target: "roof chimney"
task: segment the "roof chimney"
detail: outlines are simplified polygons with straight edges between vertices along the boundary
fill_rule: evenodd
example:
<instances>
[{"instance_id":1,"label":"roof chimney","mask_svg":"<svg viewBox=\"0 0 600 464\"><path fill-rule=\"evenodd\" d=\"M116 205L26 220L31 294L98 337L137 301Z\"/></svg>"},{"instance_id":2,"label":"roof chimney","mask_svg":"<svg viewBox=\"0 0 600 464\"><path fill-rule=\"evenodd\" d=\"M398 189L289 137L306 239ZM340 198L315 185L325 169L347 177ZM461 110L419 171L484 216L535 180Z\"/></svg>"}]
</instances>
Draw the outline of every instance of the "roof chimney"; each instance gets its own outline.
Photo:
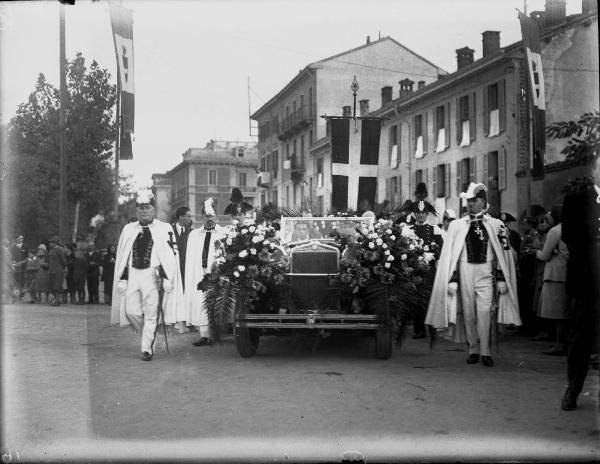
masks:
<instances>
[{"instance_id":1,"label":"roof chimney","mask_svg":"<svg viewBox=\"0 0 600 464\"><path fill-rule=\"evenodd\" d=\"M368 114L369 112L369 101L368 99L364 99L359 101L360 107L360 116L364 116Z\"/></svg>"},{"instance_id":2,"label":"roof chimney","mask_svg":"<svg viewBox=\"0 0 600 464\"><path fill-rule=\"evenodd\" d=\"M349 106L343 106L343 116L346 117L352 117L352 107L348 105Z\"/></svg>"},{"instance_id":3,"label":"roof chimney","mask_svg":"<svg viewBox=\"0 0 600 464\"><path fill-rule=\"evenodd\" d=\"M400 81L399 80L400 88L400 97L410 94L413 92L413 88L414 82L408 78L407 78Z\"/></svg>"},{"instance_id":4,"label":"roof chimney","mask_svg":"<svg viewBox=\"0 0 600 464\"><path fill-rule=\"evenodd\" d=\"M474 63L474 50L468 47L464 47L456 50L457 58L457 71L468 65Z\"/></svg>"},{"instance_id":5,"label":"roof chimney","mask_svg":"<svg viewBox=\"0 0 600 464\"><path fill-rule=\"evenodd\" d=\"M546 0L545 9L546 14L545 17L545 27L551 27L561 23L566 19L566 0Z\"/></svg>"},{"instance_id":6,"label":"roof chimney","mask_svg":"<svg viewBox=\"0 0 600 464\"><path fill-rule=\"evenodd\" d=\"M419 90L425 87L426 83L424 80L420 80L419 82L418 80L418 90Z\"/></svg>"},{"instance_id":7,"label":"roof chimney","mask_svg":"<svg viewBox=\"0 0 600 464\"><path fill-rule=\"evenodd\" d=\"M392 100L392 86L386 86L381 88L381 105L382 107L391 102Z\"/></svg>"},{"instance_id":8,"label":"roof chimney","mask_svg":"<svg viewBox=\"0 0 600 464\"><path fill-rule=\"evenodd\" d=\"M367 36L366 39L366 44L370 44L370 36Z\"/></svg>"},{"instance_id":9,"label":"roof chimney","mask_svg":"<svg viewBox=\"0 0 600 464\"><path fill-rule=\"evenodd\" d=\"M484 31L482 34L482 47L483 57L485 57L497 54L500 52L500 31Z\"/></svg>"},{"instance_id":10,"label":"roof chimney","mask_svg":"<svg viewBox=\"0 0 600 464\"><path fill-rule=\"evenodd\" d=\"M582 14L588 14L593 13L593 12L598 10L598 7L597 0L582 0Z\"/></svg>"}]
</instances>

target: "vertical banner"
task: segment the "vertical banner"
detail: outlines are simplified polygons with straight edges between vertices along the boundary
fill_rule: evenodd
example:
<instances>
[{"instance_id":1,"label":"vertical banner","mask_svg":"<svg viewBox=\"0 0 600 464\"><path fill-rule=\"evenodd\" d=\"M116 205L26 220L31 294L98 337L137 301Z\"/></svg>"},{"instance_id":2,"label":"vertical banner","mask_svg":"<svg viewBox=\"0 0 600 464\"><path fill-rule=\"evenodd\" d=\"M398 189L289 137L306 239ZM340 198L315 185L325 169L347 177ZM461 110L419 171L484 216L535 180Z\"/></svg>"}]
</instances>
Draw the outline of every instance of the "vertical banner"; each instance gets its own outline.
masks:
<instances>
[{"instance_id":1,"label":"vertical banner","mask_svg":"<svg viewBox=\"0 0 600 464\"><path fill-rule=\"evenodd\" d=\"M523 39L523 43L526 55L528 70L528 78L530 86L530 100L532 104L533 152L533 159L532 174L534 178L544 178L544 162L546 146L545 121L545 95L543 74L542 70L541 49L538 25L529 17L519 12L519 17Z\"/></svg>"},{"instance_id":2,"label":"vertical banner","mask_svg":"<svg viewBox=\"0 0 600 464\"><path fill-rule=\"evenodd\" d=\"M332 206L339 211L348 208L356 211L360 202L365 199L369 201L370 207L374 207L376 192L376 181L378 174L381 120L373 118L358 119L350 118L331 118L332 182ZM342 200L342 184L345 188Z\"/></svg>"},{"instance_id":3,"label":"vertical banner","mask_svg":"<svg viewBox=\"0 0 600 464\"><path fill-rule=\"evenodd\" d=\"M133 20L132 11L126 8L110 3L109 9L114 41L117 64L121 88L120 95L116 96L120 99L120 111L121 115L120 130L120 159L133 159L132 146L132 142L134 131L134 61L133 38Z\"/></svg>"}]
</instances>

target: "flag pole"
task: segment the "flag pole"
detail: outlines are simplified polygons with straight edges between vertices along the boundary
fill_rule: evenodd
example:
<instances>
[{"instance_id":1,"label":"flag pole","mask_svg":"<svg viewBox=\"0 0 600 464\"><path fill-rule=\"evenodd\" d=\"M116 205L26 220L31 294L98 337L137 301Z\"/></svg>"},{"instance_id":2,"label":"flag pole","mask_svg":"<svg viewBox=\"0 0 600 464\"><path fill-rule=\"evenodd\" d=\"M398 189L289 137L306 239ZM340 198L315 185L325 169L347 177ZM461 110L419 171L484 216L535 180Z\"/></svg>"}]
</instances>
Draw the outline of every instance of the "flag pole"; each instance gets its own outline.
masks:
<instances>
[{"instance_id":1,"label":"flag pole","mask_svg":"<svg viewBox=\"0 0 600 464\"><path fill-rule=\"evenodd\" d=\"M117 76L116 99L116 116L115 153L114 189L113 210L115 221L118 221L119 217L118 205L119 193L119 170L120 148L121 120L121 111L120 107L121 93L121 87L120 66L117 59ZM116 40L113 33L113 40L115 44L115 50L116 48Z\"/></svg>"},{"instance_id":2,"label":"flag pole","mask_svg":"<svg viewBox=\"0 0 600 464\"><path fill-rule=\"evenodd\" d=\"M60 125L59 134L59 146L60 156L59 167L60 171L59 180L60 184L59 195L59 236L61 240L67 239L68 229L66 222L67 213L67 168L66 145L65 135L66 127L66 62L65 39L65 6L61 2L60 7L59 44L60 50L59 55L60 63L59 67L60 73L60 81L59 96L60 102L59 111Z\"/></svg>"}]
</instances>

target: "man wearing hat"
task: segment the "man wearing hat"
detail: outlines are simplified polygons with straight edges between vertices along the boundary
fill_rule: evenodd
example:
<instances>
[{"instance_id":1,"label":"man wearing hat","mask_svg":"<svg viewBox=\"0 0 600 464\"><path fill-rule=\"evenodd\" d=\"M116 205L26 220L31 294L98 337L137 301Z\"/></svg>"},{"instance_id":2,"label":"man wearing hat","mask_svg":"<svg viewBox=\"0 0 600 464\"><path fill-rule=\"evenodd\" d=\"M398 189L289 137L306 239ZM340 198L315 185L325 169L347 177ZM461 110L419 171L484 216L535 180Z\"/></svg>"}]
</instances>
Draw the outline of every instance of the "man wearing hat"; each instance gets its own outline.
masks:
<instances>
[{"instance_id":1,"label":"man wearing hat","mask_svg":"<svg viewBox=\"0 0 600 464\"><path fill-rule=\"evenodd\" d=\"M493 366L490 347L492 324L492 307L497 299L498 306L497 323L521 325L517 301L515 268L504 224L499 220L483 213L487 203L487 187L483 184L471 183L466 193L461 193L461 197L467 199L467 209L469 214L450 223L441 253L425 323L432 326L439 331L448 330L449 335L460 329L457 325L464 324L468 353L467 364L476 364L481 360L485 366ZM449 304L455 297L458 301L458 306Z\"/></svg>"},{"instance_id":2,"label":"man wearing hat","mask_svg":"<svg viewBox=\"0 0 600 464\"><path fill-rule=\"evenodd\" d=\"M230 203L225 210L223 214L230 215L235 219L239 220L244 217L247 212L253 209L252 205L244 201L244 198L239 188L233 188L230 199Z\"/></svg>"},{"instance_id":3,"label":"man wearing hat","mask_svg":"<svg viewBox=\"0 0 600 464\"><path fill-rule=\"evenodd\" d=\"M175 267L174 288L172 292L164 295L163 304L165 319L166 324L174 324L179 333L184 333L187 314L185 307L184 295L185 293L185 266L187 251L187 244L189 235L193 221L190 208L186 206L182 206L176 209L175 217L176 222L170 224L171 230L169 231L170 241L173 246L173 250L176 255L177 266Z\"/></svg>"},{"instance_id":4,"label":"man wearing hat","mask_svg":"<svg viewBox=\"0 0 600 464\"><path fill-rule=\"evenodd\" d=\"M128 223L124 228L119 239L116 256L114 280L118 282L113 291L111 319L111 323L119 323L123 326L132 325L136 332L142 332L141 343L142 360L151 361L158 317L159 295L161 280L165 292L172 292L176 261L174 253L169 243L168 232L171 228L168 224L155 219L154 198L150 191L139 192L136 201L136 211L137 221Z\"/></svg>"},{"instance_id":5,"label":"man wearing hat","mask_svg":"<svg viewBox=\"0 0 600 464\"><path fill-rule=\"evenodd\" d=\"M191 231L188 238L185 274L185 285L186 291L184 297L187 316L187 324L198 327L200 339L192 344L195 346L211 345L212 341L203 292L196 287L202 281L205 275L210 272L215 258L215 242L225 237L225 230L215 223L214 199L210 198L205 201L202 211L203 217L203 226Z\"/></svg>"},{"instance_id":6,"label":"man wearing hat","mask_svg":"<svg viewBox=\"0 0 600 464\"><path fill-rule=\"evenodd\" d=\"M437 260L443 244L442 231L437 225L431 225L426 222L429 215L438 215L435 209L428 201L420 200L407 205L406 212L412 215L416 220L405 226L414 231L415 235L423 241L423 246L427 247L427 251L432 252ZM425 323L425 317L427 308L422 308L422 310L417 312L413 321L414 331L413 339L426 338ZM432 261L433 264L431 268L430 273L424 284L431 288L436 271L435 266L435 261Z\"/></svg>"},{"instance_id":7,"label":"man wearing hat","mask_svg":"<svg viewBox=\"0 0 600 464\"><path fill-rule=\"evenodd\" d=\"M60 306L63 290L64 271L66 270L67 260L62 248L59 246L60 240L55 236L49 240L50 249L48 256L49 287L54 296L54 300L51 306Z\"/></svg>"}]
</instances>

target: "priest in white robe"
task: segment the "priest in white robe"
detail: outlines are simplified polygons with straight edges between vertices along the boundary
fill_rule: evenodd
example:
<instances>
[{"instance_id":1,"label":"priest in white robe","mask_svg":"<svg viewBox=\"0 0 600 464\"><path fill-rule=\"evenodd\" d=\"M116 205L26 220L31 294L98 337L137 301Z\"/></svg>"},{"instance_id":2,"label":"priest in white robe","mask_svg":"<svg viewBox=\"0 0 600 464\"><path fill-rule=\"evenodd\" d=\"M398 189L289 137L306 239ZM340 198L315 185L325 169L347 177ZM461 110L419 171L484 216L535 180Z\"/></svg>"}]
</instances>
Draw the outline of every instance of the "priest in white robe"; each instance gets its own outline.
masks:
<instances>
[{"instance_id":1,"label":"priest in white robe","mask_svg":"<svg viewBox=\"0 0 600 464\"><path fill-rule=\"evenodd\" d=\"M125 225L119 239L116 256L114 280L117 284L113 289L111 316L111 323L126 327L131 325L141 336L142 361L152 361L154 343L158 319L159 295L161 283L166 294L172 291L175 268L175 261L173 251L168 242L169 224L155 219L154 199L150 192L144 192L137 195L136 214L138 221Z\"/></svg>"},{"instance_id":2,"label":"priest in white robe","mask_svg":"<svg viewBox=\"0 0 600 464\"><path fill-rule=\"evenodd\" d=\"M191 231L188 238L185 268L185 285L186 291L184 297L187 314L187 323L197 327L201 339L192 344L196 346L212 345L212 341L203 291L197 289L198 284L202 281L205 275L210 272L215 260L215 243L225 237L226 230L215 223L215 213L212 198L208 198L203 208L203 226Z\"/></svg>"},{"instance_id":3,"label":"priest in white robe","mask_svg":"<svg viewBox=\"0 0 600 464\"><path fill-rule=\"evenodd\" d=\"M170 224L169 237L169 242L174 252L176 264L173 285L173 291L164 294L163 300L163 304L165 323L173 325L179 333L184 333L186 325L191 325L188 321L188 316L185 304L185 265L187 254L187 243L193 222L191 213L189 207L183 206L176 209L176 222Z\"/></svg>"}]
</instances>

